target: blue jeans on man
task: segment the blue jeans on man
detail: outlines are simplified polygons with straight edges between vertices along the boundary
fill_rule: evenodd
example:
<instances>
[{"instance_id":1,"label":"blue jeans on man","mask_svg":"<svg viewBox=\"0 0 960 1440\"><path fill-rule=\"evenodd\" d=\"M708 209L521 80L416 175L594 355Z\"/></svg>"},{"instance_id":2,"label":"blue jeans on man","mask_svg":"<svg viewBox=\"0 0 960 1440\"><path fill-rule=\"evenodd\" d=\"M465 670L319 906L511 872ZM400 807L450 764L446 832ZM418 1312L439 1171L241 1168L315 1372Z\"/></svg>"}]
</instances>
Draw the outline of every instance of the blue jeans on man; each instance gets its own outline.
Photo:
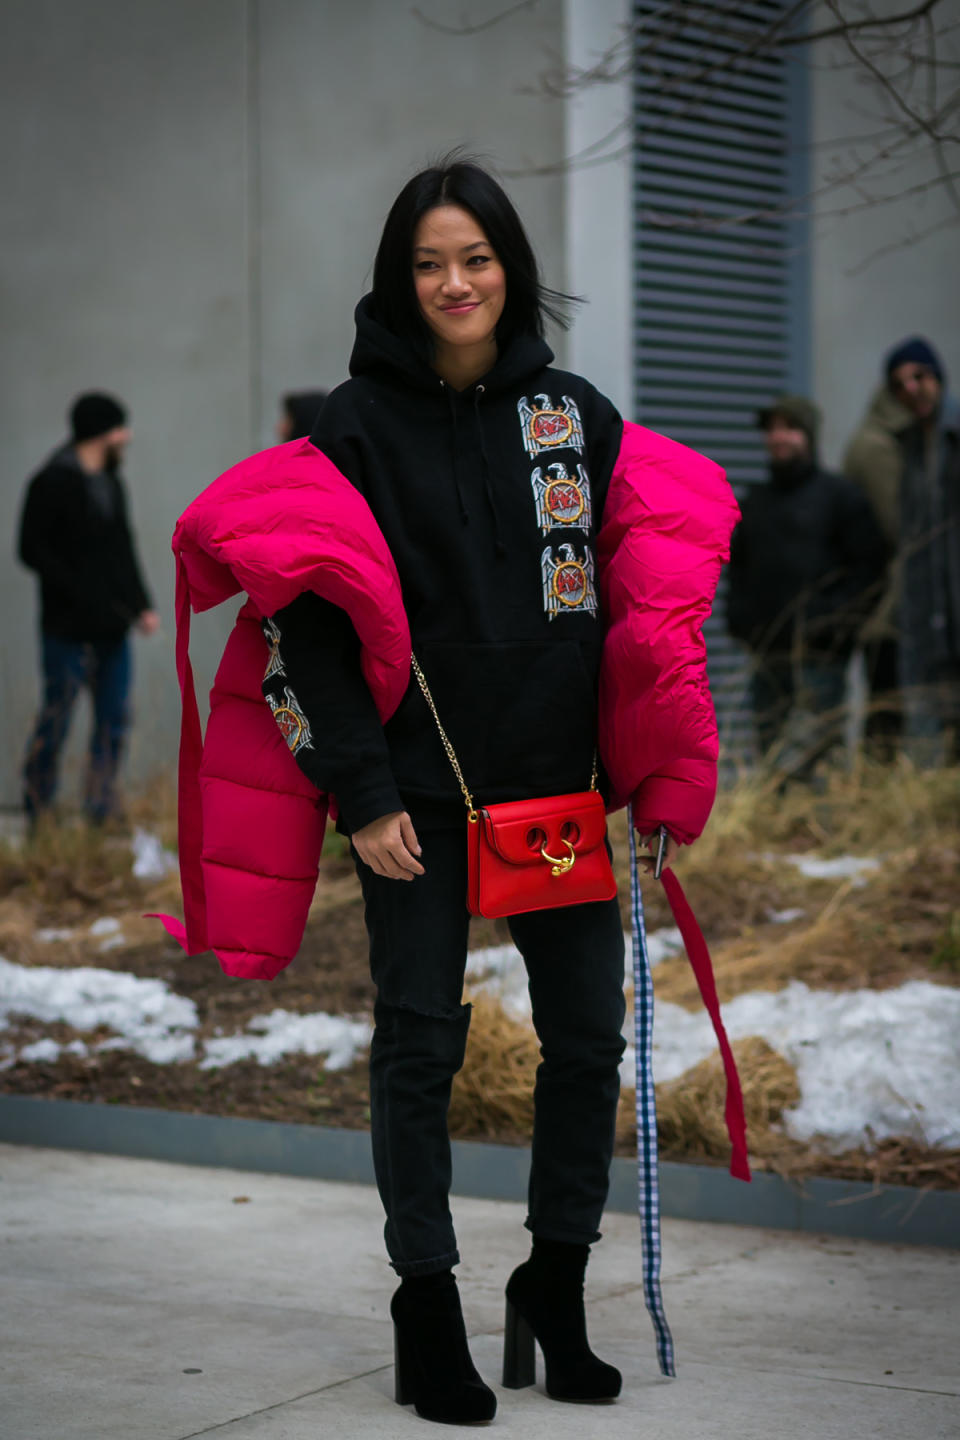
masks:
<instances>
[{"instance_id":1,"label":"blue jeans on man","mask_svg":"<svg viewBox=\"0 0 960 1440\"><path fill-rule=\"evenodd\" d=\"M131 653L129 639L87 642L70 640L44 631L42 638L43 702L28 746L24 769L24 809L31 822L52 807L57 787L60 756L76 700L82 688L89 688L93 705L93 720L84 797L84 810L91 823L101 824L114 809L116 775L129 720L128 700L131 677Z\"/></svg>"},{"instance_id":2,"label":"blue jeans on man","mask_svg":"<svg viewBox=\"0 0 960 1440\"><path fill-rule=\"evenodd\" d=\"M760 757L771 755L781 765L805 775L828 750L844 738L848 658L825 657L796 659L788 655L756 656L750 682L751 700Z\"/></svg>"}]
</instances>

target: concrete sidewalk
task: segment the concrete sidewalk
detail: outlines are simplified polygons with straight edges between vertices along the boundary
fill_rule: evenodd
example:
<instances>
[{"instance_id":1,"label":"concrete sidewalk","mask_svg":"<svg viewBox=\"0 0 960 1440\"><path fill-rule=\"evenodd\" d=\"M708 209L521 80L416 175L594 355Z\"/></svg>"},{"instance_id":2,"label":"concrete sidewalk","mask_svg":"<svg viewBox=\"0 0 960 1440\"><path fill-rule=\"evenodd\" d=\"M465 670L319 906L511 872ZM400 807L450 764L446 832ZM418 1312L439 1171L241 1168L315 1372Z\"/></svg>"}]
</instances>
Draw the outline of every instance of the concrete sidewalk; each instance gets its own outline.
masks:
<instances>
[{"instance_id":1,"label":"concrete sidewalk","mask_svg":"<svg viewBox=\"0 0 960 1440\"><path fill-rule=\"evenodd\" d=\"M0 1434L4 1440L174 1440L213 1435L223 1440L305 1440L457 1433L460 1427L434 1428L392 1402L392 1337L386 1306L395 1281L381 1254L379 1198L367 1187L0 1145L0 1270L3 1365ZM476 1364L500 1395L496 1431L530 1440L592 1437L669 1440L772 1440L795 1435L811 1440L954 1440L960 1433L960 1254L678 1221L665 1222L664 1292L677 1347L679 1379L661 1380L640 1288L639 1231L630 1216L611 1215L590 1263L588 1294L591 1336L598 1351L625 1371L624 1396L612 1407L563 1406L536 1389L508 1393L498 1388L505 1277L527 1251L520 1206L460 1199L454 1207L464 1261L459 1275Z\"/></svg>"}]
</instances>

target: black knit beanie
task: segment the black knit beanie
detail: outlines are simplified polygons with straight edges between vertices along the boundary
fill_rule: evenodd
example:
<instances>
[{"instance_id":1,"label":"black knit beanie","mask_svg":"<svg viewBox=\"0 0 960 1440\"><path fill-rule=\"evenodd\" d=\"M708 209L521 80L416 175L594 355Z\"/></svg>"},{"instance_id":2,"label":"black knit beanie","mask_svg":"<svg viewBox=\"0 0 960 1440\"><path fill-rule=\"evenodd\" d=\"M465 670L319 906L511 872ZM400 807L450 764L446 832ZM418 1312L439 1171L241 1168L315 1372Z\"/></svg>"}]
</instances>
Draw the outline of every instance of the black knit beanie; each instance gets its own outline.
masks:
<instances>
[{"instance_id":1,"label":"black knit beanie","mask_svg":"<svg viewBox=\"0 0 960 1440\"><path fill-rule=\"evenodd\" d=\"M938 354L929 342L920 337L913 337L901 342L888 353L884 362L884 373L888 384L894 370L903 364L912 363L924 366L930 369L940 383L944 383L944 367Z\"/></svg>"},{"instance_id":2,"label":"black knit beanie","mask_svg":"<svg viewBox=\"0 0 960 1440\"><path fill-rule=\"evenodd\" d=\"M76 443L99 437L117 428L125 426L127 421L127 410L113 397L103 392L88 392L78 397L71 409L69 417L72 441Z\"/></svg>"}]
</instances>

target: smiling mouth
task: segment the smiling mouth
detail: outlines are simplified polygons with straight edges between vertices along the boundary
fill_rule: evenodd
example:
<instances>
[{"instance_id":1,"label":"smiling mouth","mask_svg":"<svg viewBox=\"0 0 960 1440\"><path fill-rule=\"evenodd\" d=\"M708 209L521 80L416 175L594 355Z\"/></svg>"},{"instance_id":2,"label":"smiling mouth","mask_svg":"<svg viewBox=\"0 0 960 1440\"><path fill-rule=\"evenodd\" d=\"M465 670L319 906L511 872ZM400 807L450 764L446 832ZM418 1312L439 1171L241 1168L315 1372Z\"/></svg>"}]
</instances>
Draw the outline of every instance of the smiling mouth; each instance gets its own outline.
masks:
<instances>
[{"instance_id":1,"label":"smiling mouth","mask_svg":"<svg viewBox=\"0 0 960 1440\"><path fill-rule=\"evenodd\" d=\"M439 307L443 313L465 313L473 310L477 308L480 302L464 302L460 304Z\"/></svg>"}]
</instances>

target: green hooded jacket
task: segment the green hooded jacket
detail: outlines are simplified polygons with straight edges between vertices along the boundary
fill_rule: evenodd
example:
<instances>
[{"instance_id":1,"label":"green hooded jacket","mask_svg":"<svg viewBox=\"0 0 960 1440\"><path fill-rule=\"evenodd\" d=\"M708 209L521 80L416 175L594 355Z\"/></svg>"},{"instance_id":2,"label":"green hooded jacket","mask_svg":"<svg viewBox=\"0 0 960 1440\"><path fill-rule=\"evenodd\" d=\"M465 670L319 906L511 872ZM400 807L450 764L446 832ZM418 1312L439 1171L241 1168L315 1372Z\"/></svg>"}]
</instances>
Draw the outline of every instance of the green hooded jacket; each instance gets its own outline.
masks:
<instances>
[{"instance_id":1,"label":"green hooded jacket","mask_svg":"<svg viewBox=\"0 0 960 1440\"><path fill-rule=\"evenodd\" d=\"M900 566L897 553L900 539L900 488L904 465L904 453L898 436L914 421L911 412L898 401L884 383L872 396L863 420L849 442L843 461L843 473L863 489L871 503L878 522L893 556L888 569L888 580L878 605L865 623L860 638L866 642L897 638L897 619L900 590Z\"/></svg>"}]
</instances>

